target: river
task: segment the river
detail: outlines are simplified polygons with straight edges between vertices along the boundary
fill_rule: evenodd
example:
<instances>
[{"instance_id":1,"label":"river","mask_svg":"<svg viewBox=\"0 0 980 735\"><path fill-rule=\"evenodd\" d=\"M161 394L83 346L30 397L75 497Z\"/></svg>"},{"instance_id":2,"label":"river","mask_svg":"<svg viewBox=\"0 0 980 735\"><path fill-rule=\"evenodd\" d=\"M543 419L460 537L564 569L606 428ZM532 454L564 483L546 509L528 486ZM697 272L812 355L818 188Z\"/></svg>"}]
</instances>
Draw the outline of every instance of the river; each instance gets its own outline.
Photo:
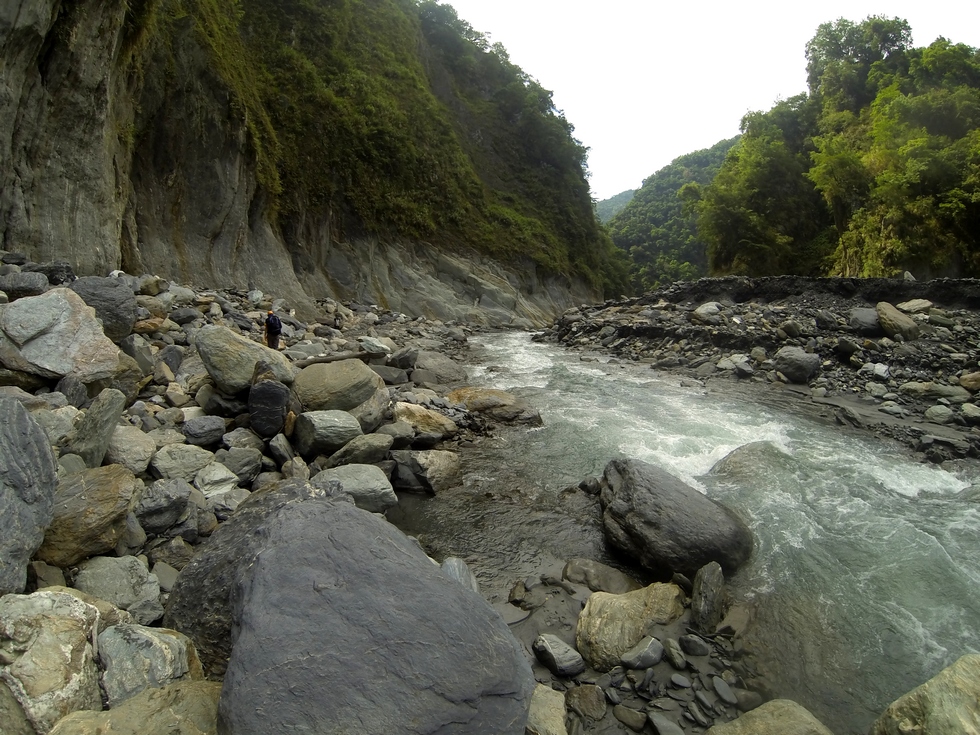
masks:
<instances>
[{"instance_id":1,"label":"river","mask_svg":"<svg viewBox=\"0 0 980 735\"><path fill-rule=\"evenodd\" d=\"M754 609L757 623L745 639L774 694L801 702L838 735L865 733L873 720L891 701L930 678L961 655L980 651L980 505L958 495L970 485L965 478L910 459L900 447L840 430L831 422L812 419L778 402L751 400L739 390L706 390L697 383L637 366L591 361L555 345L533 343L525 332L481 335L473 340L472 383L509 390L525 397L542 412L543 427L503 431L463 453L465 486L432 498L403 498L397 522L437 556L459 555L471 565L491 602L503 602L514 581L561 565L568 557L583 556L622 566L604 545L594 498L570 488L586 477L600 475L608 460L627 456L659 465L736 511L751 528L757 545L751 561L730 581L734 597ZM757 442L725 473L711 473L712 467L734 450Z\"/></svg>"}]
</instances>

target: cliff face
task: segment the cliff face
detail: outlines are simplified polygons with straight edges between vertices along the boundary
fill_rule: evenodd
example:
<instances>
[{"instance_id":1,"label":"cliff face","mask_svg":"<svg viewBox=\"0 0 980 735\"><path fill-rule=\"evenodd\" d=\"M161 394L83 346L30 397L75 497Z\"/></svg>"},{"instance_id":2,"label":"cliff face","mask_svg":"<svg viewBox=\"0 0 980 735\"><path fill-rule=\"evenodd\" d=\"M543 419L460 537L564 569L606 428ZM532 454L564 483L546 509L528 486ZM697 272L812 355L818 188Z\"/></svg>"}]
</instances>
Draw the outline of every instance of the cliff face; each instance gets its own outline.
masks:
<instances>
[{"instance_id":1,"label":"cliff face","mask_svg":"<svg viewBox=\"0 0 980 735\"><path fill-rule=\"evenodd\" d=\"M261 162L272 158L254 106L241 98L250 78L236 80L216 62L215 39L201 33L201 21L179 3L165 0L17 0L0 7L0 247L26 253L35 261L68 260L80 275L103 274L118 267L134 274L151 273L198 286L253 287L289 298L302 312L310 308L313 298L328 296L378 303L406 313L447 319L466 316L504 324L514 317L539 325L574 303L597 300L601 295L582 278L548 271L525 257L503 262L466 247L433 247L427 241L357 225L337 226L346 209L341 198L307 208L293 193L288 218L277 213L275 188Z\"/></svg>"}]
</instances>

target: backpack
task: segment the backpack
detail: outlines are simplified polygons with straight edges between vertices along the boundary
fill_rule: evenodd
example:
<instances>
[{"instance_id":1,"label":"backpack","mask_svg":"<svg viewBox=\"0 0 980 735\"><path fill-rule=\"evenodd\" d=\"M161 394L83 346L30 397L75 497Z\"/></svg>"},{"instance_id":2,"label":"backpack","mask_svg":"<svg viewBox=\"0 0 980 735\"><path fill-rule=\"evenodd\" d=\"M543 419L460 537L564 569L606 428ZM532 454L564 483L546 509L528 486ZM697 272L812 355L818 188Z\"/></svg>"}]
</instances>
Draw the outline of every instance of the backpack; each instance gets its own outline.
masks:
<instances>
[{"instance_id":1,"label":"backpack","mask_svg":"<svg viewBox=\"0 0 980 735\"><path fill-rule=\"evenodd\" d=\"M267 317L266 322L266 327L270 333L281 333L282 329L282 323L278 316L272 314Z\"/></svg>"}]
</instances>

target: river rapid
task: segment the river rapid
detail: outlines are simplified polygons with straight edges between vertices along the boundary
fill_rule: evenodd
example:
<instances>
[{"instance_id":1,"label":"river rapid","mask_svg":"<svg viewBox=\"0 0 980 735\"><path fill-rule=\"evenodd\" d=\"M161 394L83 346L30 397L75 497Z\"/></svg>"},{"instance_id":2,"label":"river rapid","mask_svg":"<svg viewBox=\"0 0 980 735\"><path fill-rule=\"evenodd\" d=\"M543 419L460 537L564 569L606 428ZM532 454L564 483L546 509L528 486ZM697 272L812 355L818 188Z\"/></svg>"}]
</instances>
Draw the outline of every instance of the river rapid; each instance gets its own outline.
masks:
<instances>
[{"instance_id":1,"label":"river rapid","mask_svg":"<svg viewBox=\"0 0 980 735\"><path fill-rule=\"evenodd\" d=\"M838 735L863 733L888 703L930 678L963 654L980 651L980 504L959 495L970 484L966 478L910 459L901 447L851 433L780 404L750 397L731 382L726 390L707 390L696 383L640 366L591 361L555 345L534 343L525 332L480 335L472 340L471 383L508 390L525 397L542 413L543 427L505 430L463 452L464 486L432 498L404 497L392 520L420 540L435 557L460 556L473 568L489 601L504 604L511 584L525 577L558 570L567 558L584 556L630 569L604 545L596 499L572 488L583 478L600 475L608 460L627 456L659 465L734 510L751 528L757 545L751 561L730 582L736 600L752 608L755 620L744 640L773 694L801 702ZM734 450L739 450L720 472L711 469Z\"/></svg>"}]
</instances>

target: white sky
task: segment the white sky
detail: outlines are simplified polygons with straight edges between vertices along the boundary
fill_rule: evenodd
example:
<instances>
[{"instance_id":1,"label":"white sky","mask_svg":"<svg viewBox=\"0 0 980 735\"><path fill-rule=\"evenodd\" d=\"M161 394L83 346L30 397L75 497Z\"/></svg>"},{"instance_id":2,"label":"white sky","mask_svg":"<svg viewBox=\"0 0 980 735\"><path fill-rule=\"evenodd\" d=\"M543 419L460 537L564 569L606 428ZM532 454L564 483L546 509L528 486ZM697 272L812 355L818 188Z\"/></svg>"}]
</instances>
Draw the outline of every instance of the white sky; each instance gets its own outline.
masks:
<instances>
[{"instance_id":1,"label":"white sky","mask_svg":"<svg viewBox=\"0 0 980 735\"><path fill-rule=\"evenodd\" d=\"M555 104L575 127L575 137L588 147L593 198L600 200L641 185L643 180L681 155L704 148L737 134L741 117L748 111L770 109L777 100L806 91L805 46L820 24L843 17L856 23L873 14L904 18L911 26L914 47L926 46L939 36L980 48L980 2L973 0L818 0L814 2L751 0L734 1L700 0L440 0L454 7L460 17L507 48L512 61L554 93Z\"/></svg>"}]
</instances>

